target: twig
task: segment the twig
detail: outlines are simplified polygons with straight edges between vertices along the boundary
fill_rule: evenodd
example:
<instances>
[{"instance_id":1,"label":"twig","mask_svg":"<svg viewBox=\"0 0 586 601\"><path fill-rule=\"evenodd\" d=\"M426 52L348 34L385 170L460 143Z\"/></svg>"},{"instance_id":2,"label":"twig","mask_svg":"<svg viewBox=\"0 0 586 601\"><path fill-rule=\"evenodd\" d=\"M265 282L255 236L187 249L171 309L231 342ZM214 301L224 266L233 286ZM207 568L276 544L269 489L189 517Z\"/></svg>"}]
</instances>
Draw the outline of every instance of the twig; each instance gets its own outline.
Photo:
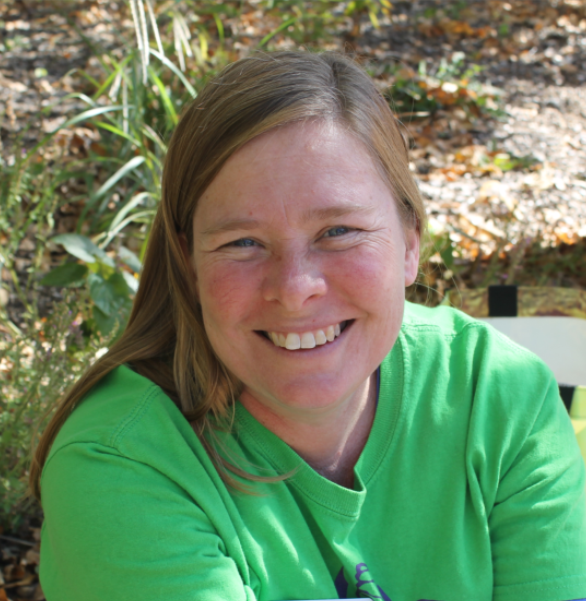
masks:
<instances>
[{"instance_id":1,"label":"twig","mask_svg":"<svg viewBox=\"0 0 586 601\"><path fill-rule=\"evenodd\" d=\"M13 537L5 535L0 535L0 540L4 540L8 542L13 542L11 543L19 544L25 546L34 547L36 543Z\"/></svg>"},{"instance_id":2,"label":"twig","mask_svg":"<svg viewBox=\"0 0 586 601\"><path fill-rule=\"evenodd\" d=\"M399 118L408 117L426 117L430 116L431 113L428 111L411 111L413 112L409 112L399 113L395 116Z\"/></svg>"}]
</instances>

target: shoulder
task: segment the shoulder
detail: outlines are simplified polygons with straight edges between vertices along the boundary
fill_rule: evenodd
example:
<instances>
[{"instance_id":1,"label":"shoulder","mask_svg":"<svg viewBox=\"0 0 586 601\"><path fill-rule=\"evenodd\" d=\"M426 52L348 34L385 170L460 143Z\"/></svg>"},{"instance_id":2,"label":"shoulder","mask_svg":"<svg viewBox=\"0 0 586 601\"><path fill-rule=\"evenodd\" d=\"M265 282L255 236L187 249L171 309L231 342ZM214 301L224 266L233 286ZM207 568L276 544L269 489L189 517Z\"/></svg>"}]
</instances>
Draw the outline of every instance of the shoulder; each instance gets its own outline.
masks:
<instances>
[{"instance_id":1,"label":"shoulder","mask_svg":"<svg viewBox=\"0 0 586 601\"><path fill-rule=\"evenodd\" d=\"M48 465L54 456L67 447L74 445L88 445L99 446L119 454L139 459L144 450L144 441L149 441L151 446L160 443L166 445L181 444L187 440L193 445L198 445L198 440L190 425L170 398L164 393L162 389L146 378L136 373L126 366L119 366L102 379L84 398L68 418L56 437L47 460Z\"/></svg>"},{"instance_id":2,"label":"shoulder","mask_svg":"<svg viewBox=\"0 0 586 601\"><path fill-rule=\"evenodd\" d=\"M432 356L438 361L443 356L453 357L450 363L451 369L466 369L466 366L480 376L478 372L497 371L502 374L525 372L529 371L539 378L549 381L553 378L552 373L542 360L525 348L517 344L486 322L473 318L456 309L442 306L431 308L406 302L404 318L401 332L404 344L413 352L417 353L419 357Z\"/></svg>"},{"instance_id":3,"label":"shoulder","mask_svg":"<svg viewBox=\"0 0 586 601\"><path fill-rule=\"evenodd\" d=\"M41 581L48 598L66 601L82 599L151 599L164 589L164 599L193 599L194 591L211 591L207 598L244 599L243 577L248 580L248 569L240 541L238 516L226 488L190 425L168 396L156 385L125 367L119 367L101 380L74 410L58 434L43 470L41 487L44 516L41 550Z\"/></svg>"},{"instance_id":4,"label":"shoulder","mask_svg":"<svg viewBox=\"0 0 586 601\"><path fill-rule=\"evenodd\" d=\"M541 415L549 415L567 431L569 420L559 396L557 384L551 371L542 360L528 350L518 345L486 323L472 318L456 309L446 307L428 308L408 303L400 336L398 340L404 366L405 392L417 406L443 415L449 424L462 421L462 428L470 433L482 431L494 442L501 436L510 436L513 427L519 445L528 436Z\"/></svg>"},{"instance_id":5,"label":"shoulder","mask_svg":"<svg viewBox=\"0 0 586 601\"><path fill-rule=\"evenodd\" d=\"M408 304L400 337L398 353L402 358L404 378L404 404L412 433L419 424L429 440L441 441L465 461L469 488L482 491L479 507L488 513L495 504L515 495L526 487L541 491L557 482L564 481L563 496L571 502L583 503L584 468L568 414L559 396L558 385L550 369L536 355L518 345L486 323L469 317L457 310L445 307L431 309ZM426 429L435 428L431 437Z\"/></svg>"},{"instance_id":6,"label":"shoulder","mask_svg":"<svg viewBox=\"0 0 586 601\"><path fill-rule=\"evenodd\" d=\"M72 412L58 433L43 469L41 483L44 510L61 511L63 496L81 498L81 502L99 506L96 510L110 511L107 504L117 506L125 490L130 489L144 501L145 490L154 498L170 494L191 499L208 515L221 514L229 500L225 486L198 436L179 409L160 387L124 366L120 366L101 380ZM100 490L100 500L96 502L96 490Z\"/></svg>"}]
</instances>

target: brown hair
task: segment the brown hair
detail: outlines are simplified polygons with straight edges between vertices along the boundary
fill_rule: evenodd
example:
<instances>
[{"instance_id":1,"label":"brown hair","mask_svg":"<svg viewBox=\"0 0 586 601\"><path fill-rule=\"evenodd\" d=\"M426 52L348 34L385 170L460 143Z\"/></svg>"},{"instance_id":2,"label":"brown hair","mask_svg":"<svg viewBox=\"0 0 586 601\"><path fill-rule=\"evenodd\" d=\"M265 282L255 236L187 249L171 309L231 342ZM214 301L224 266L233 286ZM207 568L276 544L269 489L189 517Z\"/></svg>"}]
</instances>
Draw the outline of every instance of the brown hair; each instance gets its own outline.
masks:
<instances>
[{"instance_id":1,"label":"brown hair","mask_svg":"<svg viewBox=\"0 0 586 601\"><path fill-rule=\"evenodd\" d=\"M231 482L228 470L247 476L242 471L222 458L215 447L212 424L226 418L241 385L219 360L209 342L191 284L190 269L181 250L180 234L184 234L191 250L193 246L193 218L198 200L231 155L250 140L276 127L307 120L332 120L341 124L365 145L395 198L405 226L424 231L425 215L422 200L408 167L407 147L388 104L369 77L352 61L340 55L283 52L270 54L257 54L231 64L206 86L184 113L170 141L162 179L162 200L152 227L139 287L128 324L120 339L80 379L65 397L41 438L31 468L30 482L33 493L40 499L40 474L52 443L69 414L96 383L117 366L126 364L161 387L175 402L193 426L224 478Z\"/></svg>"}]
</instances>

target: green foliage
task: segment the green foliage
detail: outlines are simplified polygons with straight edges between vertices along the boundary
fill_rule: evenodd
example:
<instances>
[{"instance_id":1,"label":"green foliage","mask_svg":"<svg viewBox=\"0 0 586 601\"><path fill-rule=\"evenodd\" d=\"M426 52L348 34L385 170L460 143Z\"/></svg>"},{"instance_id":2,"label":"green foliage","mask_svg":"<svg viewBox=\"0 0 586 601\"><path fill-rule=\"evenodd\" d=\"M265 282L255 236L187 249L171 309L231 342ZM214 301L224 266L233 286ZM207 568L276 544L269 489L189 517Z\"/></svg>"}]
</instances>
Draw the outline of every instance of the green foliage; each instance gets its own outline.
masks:
<instances>
[{"instance_id":1,"label":"green foliage","mask_svg":"<svg viewBox=\"0 0 586 601\"><path fill-rule=\"evenodd\" d=\"M76 263L66 263L57 267L40 280L40 284L44 286L71 287L81 286L88 272L87 266Z\"/></svg>"},{"instance_id":2,"label":"green foliage","mask_svg":"<svg viewBox=\"0 0 586 601\"><path fill-rule=\"evenodd\" d=\"M368 14L370 20L373 26L378 29L379 27L379 18L381 13L389 14L393 4L387 0L352 0L346 7L344 14L352 16L359 16L364 13Z\"/></svg>"},{"instance_id":3,"label":"green foliage","mask_svg":"<svg viewBox=\"0 0 586 601\"><path fill-rule=\"evenodd\" d=\"M110 53L97 54L102 75L80 71L90 92L71 94L87 106L25 153L16 145L11 163L0 161L0 270L3 275L1 299L16 297L17 307L0 307L0 528L16 529L19 515L33 503L26 496L31 444L35 442L33 431L43 429L64 392L123 329L132 304L150 226L160 195L161 172L168 138L183 106L193 98L204 81L229 60L220 48L211 58L207 44L210 37L206 28L197 24L206 9L220 37L224 36L217 3L199 3L197 12L180 14L177 2L159 16L165 30L152 29L157 49L148 44L128 52L122 59ZM76 205L77 225L67 233L54 236L57 210L66 202L70 207ZM78 128L94 133L86 154L68 155L68 141ZM25 281L16 265L18 249L26 242L29 247L32 240L35 247L28 265ZM36 301L52 287L51 297L57 298L48 314L42 316ZM47 272L47 263L51 263L50 249L65 249L66 261ZM75 195L62 190L73 181L80 192ZM175 50L179 65L169 58ZM195 35L189 32L195 23ZM193 59L186 66L185 57Z\"/></svg>"},{"instance_id":4,"label":"green foliage","mask_svg":"<svg viewBox=\"0 0 586 601\"><path fill-rule=\"evenodd\" d=\"M501 152L496 154L491 158L494 165L504 172L514 170L526 170L538 164L540 162L532 155L528 155L518 156L508 153Z\"/></svg>"},{"instance_id":5,"label":"green foliage","mask_svg":"<svg viewBox=\"0 0 586 601\"><path fill-rule=\"evenodd\" d=\"M1 284L5 293L11 292L20 306L18 319L9 314L8 307L0 307L0 463L0 526L7 530L16 529L22 512L34 504L26 496L31 444L36 428L43 428L58 399L73 380L79 376L103 342L102 338L82 332L83 318L91 312L89 300L83 289L65 289L61 291L61 301L54 304L51 314L41 318L37 301L39 294L39 278L46 255L47 240L54 227L54 215L59 203L58 187L62 173L50 169L40 154L24 155L17 146L12 164L0 162L0 267L4 276ZM73 283L85 277L86 266L67 262L58 272L52 272L53 284ZM29 258L16 258L26 241L31 249L28 253ZM15 265L20 259L28 266L25 275Z\"/></svg>"},{"instance_id":6,"label":"green foliage","mask_svg":"<svg viewBox=\"0 0 586 601\"><path fill-rule=\"evenodd\" d=\"M426 61L420 61L417 73L397 66L389 69L394 77L392 91L392 102L394 110L399 114L418 116L429 116L440 110L456 106L463 108L468 117L472 119L485 116L499 118L505 115L500 106L500 97L502 92L498 89L480 82L477 76L483 68L474 64L468 67L464 53L455 51L449 60L442 58L436 70L430 74Z\"/></svg>"},{"instance_id":7,"label":"green foliage","mask_svg":"<svg viewBox=\"0 0 586 601\"><path fill-rule=\"evenodd\" d=\"M131 307L131 295L136 292L138 285L138 274L140 270L140 262L134 253L123 246L119 248L118 264L89 238L78 234L64 234L52 238L52 242L62 244L68 252L83 263L66 263L57 267L45 276L40 283L46 285L71 287L85 285L89 291L89 296L94 305L92 312L93 318L86 326L96 330L100 335L105 336L121 331L128 317Z\"/></svg>"},{"instance_id":8,"label":"green foliage","mask_svg":"<svg viewBox=\"0 0 586 601\"><path fill-rule=\"evenodd\" d=\"M195 96L208 79L238 54L230 47L231 21L239 19L245 3L185 0L163 2L127 0L134 25L122 55L100 50L88 43L100 67L71 74L86 81L84 92L70 95L84 104L83 109L25 153L16 145L11 163L0 161L0 286L18 300L18 308L0 307L0 524L9 529L15 526L20 511L27 507L25 492L32 434L36 426L42 431L59 398L87 367L123 331L137 286L150 226L159 201L162 169L168 139L185 105ZM259 0L251 4L276 26L250 45L269 49L283 42L295 47L318 48L342 30L349 38L356 37L367 18L375 29L393 8L389 0L355 0L344 2L325 0ZM442 60L432 73L423 61L417 73L392 68L394 106L398 113L432 114L455 105L462 108L473 118L501 115L498 103L499 91L479 83L480 67L467 65L464 54L455 52L449 60ZM446 232L430 234L430 254L443 271L458 272L458 251ZM77 223L66 232L55 236L56 214L65 203L76 208ZM491 159L502 171L530 166L531 158L496 155ZM68 154L68 141L80 128L93 135L84 153ZM22 269L16 269L16 256L24 241L34 242L24 279ZM48 314L40 312L37 302L41 294L55 299ZM56 267L51 253L63 249L68 256ZM18 36L5 41L13 50L20 44ZM62 191L74 181L76 193ZM465 2L458 2L454 10L464 9Z\"/></svg>"},{"instance_id":9,"label":"green foliage","mask_svg":"<svg viewBox=\"0 0 586 601\"><path fill-rule=\"evenodd\" d=\"M85 335L82 328L83 314L88 312L89 307L88 298L77 290L66 291L61 302L57 303L49 318L29 317L18 330L0 337L0 455L2 466L0 477L0 527L8 531L16 530L23 513L35 503L26 495L27 488L28 469L31 459L31 446L37 442L36 433L44 428L59 399L70 385L78 378L98 351L101 340ZM6 319L2 316L0 327L6 325Z\"/></svg>"},{"instance_id":10,"label":"green foliage","mask_svg":"<svg viewBox=\"0 0 586 601\"><path fill-rule=\"evenodd\" d=\"M39 270L47 235L53 227L53 213L57 207L57 199L54 182L48 169L42 158L36 155L27 159L17 144L14 152L12 165L0 159L0 270L4 275L3 280L10 275L10 280L1 284L7 293L9 288L16 296L24 308L23 317L30 317L36 313L35 305L31 301L31 293L35 284L34 276ZM15 267L16 254L22 242L27 235L36 241L32 259L28 266L28 277L24 281L19 277Z\"/></svg>"}]
</instances>

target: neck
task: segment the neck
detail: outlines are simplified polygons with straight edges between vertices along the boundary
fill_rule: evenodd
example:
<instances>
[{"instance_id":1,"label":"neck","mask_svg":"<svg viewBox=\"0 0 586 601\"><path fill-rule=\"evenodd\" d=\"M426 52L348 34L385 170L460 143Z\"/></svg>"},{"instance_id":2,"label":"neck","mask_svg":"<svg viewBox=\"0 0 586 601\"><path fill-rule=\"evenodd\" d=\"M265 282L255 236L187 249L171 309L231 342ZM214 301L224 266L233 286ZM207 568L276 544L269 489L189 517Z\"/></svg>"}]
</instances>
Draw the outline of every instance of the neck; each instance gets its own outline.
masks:
<instances>
[{"instance_id":1,"label":"neck","mask_svg":"<svg viewBox=\"0 0 586 601\"><path fill-rule=\"evenodd\" d=\"M347 401L335 406L332 410L322 411L317 415L311 412L305 414L298 412L292 413L282 412L276 413L245 390L242 395L241 401L245 408L261 423L285 442L315 470L328 479L346 487L352 487L354 476L353 469L367 441L374 419L377 397L377 376L375 371Z\"/></svg>"}]
</instances>

